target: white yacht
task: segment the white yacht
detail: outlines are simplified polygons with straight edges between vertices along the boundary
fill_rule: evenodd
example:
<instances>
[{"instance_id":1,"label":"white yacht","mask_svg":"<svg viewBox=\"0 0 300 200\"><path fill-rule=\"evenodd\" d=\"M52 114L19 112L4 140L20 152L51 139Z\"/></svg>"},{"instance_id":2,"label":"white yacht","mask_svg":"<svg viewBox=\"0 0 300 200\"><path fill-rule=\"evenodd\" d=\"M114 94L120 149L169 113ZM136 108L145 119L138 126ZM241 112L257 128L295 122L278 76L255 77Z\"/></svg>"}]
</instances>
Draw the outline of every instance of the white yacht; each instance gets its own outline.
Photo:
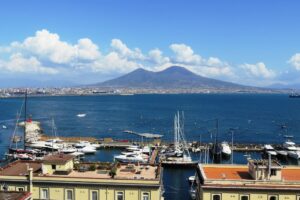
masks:
<instances>
[{"instance_id":1,"label":"white yacht","mask_svg":"<svg viewBox=\"0 0 300 200\"><path fill-rule=\"evenodd\" d=\"M131 154L133 155L122 155L114 156L114 159L120 162L127 163L141 162L142 163L146 162L146 161L142 156L141 154L135 154L137 155Z\"/></svg>"},{"instance_id":2,"label":"white yacht","mask_svg":"<svg viewBox=\"0 0 300 200\"><path fill-rule=\"evenodd\" d=\"M72 153L77 152L77 149L73 147L65 147L59 150L60 152L68 154L68 153Z\"/></svg>"},{"instance_id":3,"label":"white yacht","mask_svg":"<svg viewBox=\"0 0 300 200\"><path fill-rule=\"evenodd\" d=\"M268 155L273 156L271 157L277 156L277 152L275 150L272 145L268 144L265 144L263 150L264 148L265 153Z\"/></svg>"},{"instance_id":4,"label":"white yacht","mask_svg":"<svg viewBox=\"0 0 300 200\"><path fill-rule=\"evenodd\" d=\"M283 145L284 148L290 151L297 151L297 147L296 147L294 142L290 141L286 141Z\"/></svg>"},{"instance_id":5,"label":"white yacht","mask_svg":"<svg viewBox=\"0 0 300 200\"><path fill-rule=\"evenodd\" d=\"M94 147L90 146L86 146L82 148L78 148L77 151L80 152L87 154L92 154L96 152L96 149Z\"/></svg>"},{"instance_id":6,"label":"white yacht","mask_svg":"<svg viewBox=\"0 0 300 200\"><path fill-rule=\"evenodd\" d=\"M221 143L221 149L222 155L226 156L230 156L232 153L232 151L228 143L224 141L224 142Z\"/></svg>"},{"instance_id":7,"label":"white yacht","mask_svg":"<svg viewBox=\"0 0 300 200\"><path fill-rule=\"evenodd\" d=\"M288 156L288 151L282 150L277 150L276 152L278 156L280 156L284 157Z\"/></svg>"},{"instance_id":8,"label":"white yacht","mask_svg":"<svg viewBox=\"0 0 300 200\"><path fill-rule=\"evenodd\" d=\"M85 147L90 146L94 148L100 148L100 144L93 144L87 141L80 141L74 145L76 148L81 148Z\"/></svg>"},{"instance_id":9,"label":"white yacht","mask_svg":"<svg viewBox=\"0 0 300 200\"><path fill-rule=\"evenodd\" d=\"M132 145L128 147L125 149L128 151L134 152L132 151L139 151L140 149L141 148L137 145Z\"/></svg>"},{"instance_id":10,"label":"white yacht","mask_svg":"<svg viewBox=\"0 0 300 200\"><path fill-rule=\"evenodd\" d=\"M300 159L300 151L288 151L288 156L295 159Z\"/></svg>"},{"instance_id":11,"label":"white yacht","mask_svg":"<svg viewBox=\"0 0 300 200\"><path fill-rule=\"evenodd\" d=\"M151 149L149 146L144 146L142 149L142 153L149 155L150 155Z\"/></svg>"},{"instance_id":12,"label":"white yacht","mask_svg":"<svg viewBox=\"0 0 300 200\"><path fill-rule=\"evenodd\" d=\"M42 149L40 148L45 148L45 141L36 141L32 142L26 145L33 148Z\"/></svg>"}]
</instances>

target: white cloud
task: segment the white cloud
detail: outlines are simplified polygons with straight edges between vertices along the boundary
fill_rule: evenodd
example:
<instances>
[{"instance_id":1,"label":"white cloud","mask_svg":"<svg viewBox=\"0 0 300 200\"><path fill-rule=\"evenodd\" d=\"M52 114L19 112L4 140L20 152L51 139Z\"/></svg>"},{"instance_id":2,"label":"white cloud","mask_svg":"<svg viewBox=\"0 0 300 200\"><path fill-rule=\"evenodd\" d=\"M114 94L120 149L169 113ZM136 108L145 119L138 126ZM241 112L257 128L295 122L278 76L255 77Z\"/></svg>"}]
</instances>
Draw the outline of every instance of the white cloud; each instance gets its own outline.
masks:
<instances>
[{"instance_id":1,"label":"white cloud","mask_svg":"<svg viewBox=\"0 0 300 200\"><path fill-rule=\"evenodd\" d=\"M172 53L166 56L159 48L151 49L145 54L138 48L129 48L124 42L119 39L112 39L110 45L111 49L106 53L101 52L98 45L88 38L80 38L77 42L72 43L62 40L57 33L52 33L45 29L38 31L32 36L26 38L22 41L13 42L7 46L0 46L0 69L8 72L21 73L29 72L32 74L57 74L62 77L72 77L72 75L84 73L101 77L107 77L108 74L111 77L126 73L140 67L155 71L162 70L173 65L183 66L197 74L204 76L226 80L234 80L237 82L242 82L244 77L253 82L264 79L269 81L277 75L273 70L267 68L264 63L250 64L243 64L241 67L232 65L225 61L217 57L209 57L205 58L195 52L192 47L185 44L172 43L169 47ZM297 68L296 69L300 70L300 54L296 54L288 61Z\"/></svg>"},{"instance_id":2,"label":"white cloud","mask_svg":"<svg viewBox=\"0 0 300 200\"><path fill-rule=\"evenodd\" d=\"M200 55L194 54L194 52L191 47L184 44L171 44L170 47L170 49L174 52L176 57L175 56L175 61L179 63L188 64L193 64L191 65L200 64L202 59Z\"/></svg>"},{"instance_id":3,"label":"white cloud","mask_svg":"<svg viewBox=\"0 0 300 200\"><path fill-rule=\"evenodd\" d=\"M157 49L150 50L148 54L149 55L149 59L155 63L158 64L163 64L171 62L169 61L171 60L167 57L165 57L161 54L163 54L162 51L156 48Z\"/></svg>"},{"instance_id":4,"label":"white cloud","mask_svg":"<svg viewBox=\"0 0 300 200\"><path fill-rule=\"evenodd\" d=\"M78 44L75 46L78 52L76 52L79 59L88 60L95 60L99 58L101 54L97 45L93 43L90 39L86 38L83 38L78 40Z\"/></svg>"},{"instance_id":5,"label":"white cloud","mask_svg":"<svg viewBox=\"0 0 300 200\"><path fill-rule=\"evenodd\" d=\"M79 39L77 45L73 45L61 40L58 34L54 33L51 33L47 30L44 29L36 32L35 36L26 38L22 43L14 42L10 45L13 51L21 51L28 54L31 54L41 59L50 61L54 63L61 64L68 64L71 62L77 61L78 59L89 60L93 60L97 58L100 54L97 45L93 44L91 40L87 38Z\"/></svg>"},{"instance_id":6,"label":"white cloud","mask_svg":"<svg viewBox=\"0 0 300 200\"><path fill-rule=\"evenodd\" d=\"M11 55L8 61L1 61L0 59L0 69L10 72L27 73L49 74L54 74L58 73L58 70L53 68L48 67L44 67L37 59L38 58L33 57L25 58L22 54L19 53Z\"/></svg>"},{"instance_id":7,"label":"white cloud","mask_svg":"<svg viewBox=\"0 0 300 200\"><path fill-rule=\"evenodd\" d=\"M297 70L300 71L300 53L296 53L296 54L292 56L288 62L289 63Z\"/></svg>"},{"instance_id":8,"label":"white cloud","mask_svg":"<svg viewBox=\"0 0 300 200\"><path fill-rule=\"evenodd\" d=\"M248 75L256 77L260 77L268 79L274 78L276 75L276 73L272 70L267 68L265 64L262 62L258 62L260 63L252 64L248 64L248 63L241 65L241 68L245 70Z\"/></svg>"},{"instance_id":9,"label":"white cloud","mask_svg":"<svg viewBox=\"0 0 300 200\"><path fill-rule=\"evenodd\" d=\"M96 60L91 66L93 71L96 72L100 72L105 74L110 73L117 73L117 74L121 73L125 73L133 70L137 68L142 67L142 65L133 61L130 61L125 58L120 57L120 56L118 53L114 52L110 52L110 53L100 59Z\"/></svg>"},{"instance_id":10,"label":"white cloud","mask_svg":"<svg viewBox=\"0 0 300 200\"><path fill-rule=\"evenodd\" d=\"M144 56L139 48L135 48L134 50L129 49L125 43L124 43L119 39L113 39L111 42L111 46L113 50L114 51L118 53L121 57L125 57L131 59L144 60L145 58L145 56Z\"/></svg>"}]
</instances>

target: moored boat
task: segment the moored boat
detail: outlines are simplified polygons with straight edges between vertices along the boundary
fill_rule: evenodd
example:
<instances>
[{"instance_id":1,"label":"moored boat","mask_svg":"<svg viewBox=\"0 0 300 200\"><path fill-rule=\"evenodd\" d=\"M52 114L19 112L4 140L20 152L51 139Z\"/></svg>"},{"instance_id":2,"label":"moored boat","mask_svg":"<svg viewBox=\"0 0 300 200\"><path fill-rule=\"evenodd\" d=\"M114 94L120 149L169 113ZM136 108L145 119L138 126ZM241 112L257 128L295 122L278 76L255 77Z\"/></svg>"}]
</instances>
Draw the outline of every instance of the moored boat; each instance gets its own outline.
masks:
<instances>
[{"instance_id":1,"label":"moored boat","mask_svg":"<svg viewBox=\"0 0 300 200\"><path fill-rule=\"evenodd\" d=\"M127 163L135 163L137 162L144 163L147 161L139 154L136 155L132 154L130 155L119 155L114 157L114 159L120 162Z\"/></svg>"},{"instance_id":2,"label":"moored boat","mask_svg":"<svg viewBox=\"0 0 300 200\"><path fill-rule=\"evenodd\" d=\"M221 150L222 156L229 157L231 156L232 152L232 151L228 143L224 141L224 142L221 143Z\"/></svg>"},{"instance_id":3,"label":"moored boat","mask_svg":"<svg viewBox=\"0 0 300 200\"><path fill-rule=\"evenodd\" d=\"M289 157L296 159L300 159L300 151L289 151L288 154Z\"/></svg>"}]
</instances>

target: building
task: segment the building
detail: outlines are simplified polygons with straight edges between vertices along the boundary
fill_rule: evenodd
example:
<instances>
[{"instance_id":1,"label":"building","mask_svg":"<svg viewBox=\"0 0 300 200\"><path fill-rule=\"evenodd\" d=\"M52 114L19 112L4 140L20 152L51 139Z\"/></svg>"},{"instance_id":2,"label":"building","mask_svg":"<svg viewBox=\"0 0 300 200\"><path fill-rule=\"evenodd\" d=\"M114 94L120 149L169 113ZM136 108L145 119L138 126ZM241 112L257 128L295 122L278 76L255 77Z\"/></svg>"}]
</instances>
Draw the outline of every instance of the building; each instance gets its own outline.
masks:
<instances>
[{"instance_id":1,"label":"building","mask_svg":"<svg viewBox=\"0 0 300 200\"><path fill-rule=\"evenodd\" d=\"M206 164L208 165L199 164L197 168L196 185L197 183L196 195L196 199L201 200L300 200L300 166L293 166L282 167L277 161L265 160L249 160L247 165L222 165Z\"/></svg>"},{"instance_id":2,"label":"building","mask_svg":"<svg viewBox=\"0 0 300 200\"><path fill-rule=\"evenodd\" d=\"M0 200L30 200L32 199L31 194L32 193L26 192L10 191L0 191Z\"/></svg>"},{"instance_id":3,"label":"building","mask_svg":"<svg viewBox=\"0 0 300 200\"><path fill-rule=\"evenodd\" d=\"M154 165L125 164L113 163L88 163L74 164L74 157L70 155L57 154L46 156L43 161L15 161L0 169L0 182L2 185L1 190L4 190L3 185L6 185L8 191L27 191L32 193L32 199L71 200L97 200L101 199L110 200L161 200L162 196L161 175L160 177L161 170L160 166Z\"/></svg>"}]
</instances>

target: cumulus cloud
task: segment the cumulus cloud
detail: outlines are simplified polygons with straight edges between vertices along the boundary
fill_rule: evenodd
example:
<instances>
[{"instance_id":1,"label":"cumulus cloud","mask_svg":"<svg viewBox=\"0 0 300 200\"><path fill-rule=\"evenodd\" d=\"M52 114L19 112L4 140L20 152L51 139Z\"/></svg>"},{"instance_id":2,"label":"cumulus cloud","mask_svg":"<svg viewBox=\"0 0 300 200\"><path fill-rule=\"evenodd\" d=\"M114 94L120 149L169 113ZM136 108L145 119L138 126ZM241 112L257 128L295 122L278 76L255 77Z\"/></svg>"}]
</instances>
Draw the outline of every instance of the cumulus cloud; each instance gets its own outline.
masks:
<instances>
[{"instance_id":1,"label":"cumulus cloud","mask_svg":"<svg viewBox=\"0 0 300 200\"><path fill-rule=\"evenodd\" d=\"M9 60L7 61L0 60L0 69L10 72L32 73L45 74L54 74L58 73L57 69L52 68L48 67L44 67L37 59L38 58L33 57L25 58L22 54L18 53L10 56Z\"/></svg>"},{"instance_id":2,"label":"cumulus cloud","mask_svg":"<svg viewBox=\"0 0 300 200\"><path fill-rule=\"evenodd\" d=\"M157 64L163 64L171 62L169 61L171 60L167 57L165 57L161 54L163 54L162 51L157 48L156 49L150 50L148 54L149 54L149 60L150 60Z\"/></svg>"},{"instance_id":3,"label":"cumulus cloud","mask_svg":"<svg viewBox=\"0 0 300 200\"><path fill-rule=\"evenodd\" d=\"M300 71L300 53L296 53L296 54L292 56L288 62L289 63L297 70Z\"/></svg>"},{"instance_id":4,"label":"cumulus cloud","mask_svg":"<svg viewBox=\"0 0 300 200\"><path fill-rule=\"evenodd\" d=\"M69 64L69 63L79 59L88 60L93 60L98 58L100 54L97 46L90 39L86 38L80 39L77 44L73 45L61 40L59 35L55 33L51 33L47 30L44 29L36 32L35 36L30 37L26 38L23 42L12 42L11 47L12 51L21 51L25 53L33 55L41 59L50 61L54 63L61 64Z\"/></svg>"},{"instance_id":5,"label":"cumulus cloud","mask_svg":"<svg viewBox=\"0 0 300 200\"><path fill-rule=\"evenodd\" d=\"M188 64L193 64L191 65L200 64L202 58L201 57L201 56L194 54L194 52L191 47L184 44L172 44L171 43L170 48L175 54L175 61L179 63Z\"/></svg>"},{"instance_id":6,"label":"cumulus cloud","mask_svg":"<svg viewBox=\"0 0 300 200\"><path fill-rule=\"evenodd\" d=\"M136 62L128 60L128 59L121 57L118 53L114 52L110 52L110 53L100 59L96 60L91 66L93 71L96 72L102 72L103 74L112 73L125 73L131 71L140 67L142 67L142 65Z\"/></svg>"},{"instance_id":7,"label":"cumulus cloud","mask_svg":"<svg viewBox=\"0 0 300 200\"><path fill-rule=\"evenodd\" d=\"M57 33L52 33L45 29L38 31L32 36L26 38L22 41L13 42L7 46L0 46L0 56L3 58L0 61L0 69L5 71L17 73L48 74L59 74L59 76L71 77L72 73L77 74L85 73L90 74L108 75L111 77L126 73L140 67L155 71L162 70L173 65L183 66L197 74L208 77L220 78L224 80L237 80L244 75L255 80L263 78L270 80L276 76L274 71L266 67L264 63L250 64L243 64L241 67L233 66L227 62L217 57L203 57L195 52L192 47L182 43L174 43L169 46L172 54L166 55L158 48L150 49L147 53L143 53L138 47L130 47L121 40L116 38L111 40L109 52L101 52L98 45L88 38L80 38L74 44L63 40ZM288 61L300 70L300 54L296 54ZM1 56L3 54L9 56Z\"/></svg>"},{"instance_id":8,"label":"cumulus cloud","mask_svg":"<svg viewBox=\"0 0 300 200\"><path fill-rule=\"evenodd\" d=\"M248 64L248 63L241 65L241 68L245 70L247 73L247 74L251 76L260 77L268 79L273 78L277 75L276 74L273 70L267 68L265 64L262 62L258 62L260 63L252 64Z\"/></svg>"},{"instance_id":9,"label":"cumulus cloud","mask_svg":"<svg viewBox=\"0 0 300 200\"><path fill-rule=\"evenodd\" d=\"M144 56L139 48L135 48L134 50L129 49L125 43L124 43L119 39L113 39L111 42L111 46L114 51L118 53L121 57L126 57L130 59L134 59L143 60L145 59L145 56Z\"/></svg>"}]
</instances>

